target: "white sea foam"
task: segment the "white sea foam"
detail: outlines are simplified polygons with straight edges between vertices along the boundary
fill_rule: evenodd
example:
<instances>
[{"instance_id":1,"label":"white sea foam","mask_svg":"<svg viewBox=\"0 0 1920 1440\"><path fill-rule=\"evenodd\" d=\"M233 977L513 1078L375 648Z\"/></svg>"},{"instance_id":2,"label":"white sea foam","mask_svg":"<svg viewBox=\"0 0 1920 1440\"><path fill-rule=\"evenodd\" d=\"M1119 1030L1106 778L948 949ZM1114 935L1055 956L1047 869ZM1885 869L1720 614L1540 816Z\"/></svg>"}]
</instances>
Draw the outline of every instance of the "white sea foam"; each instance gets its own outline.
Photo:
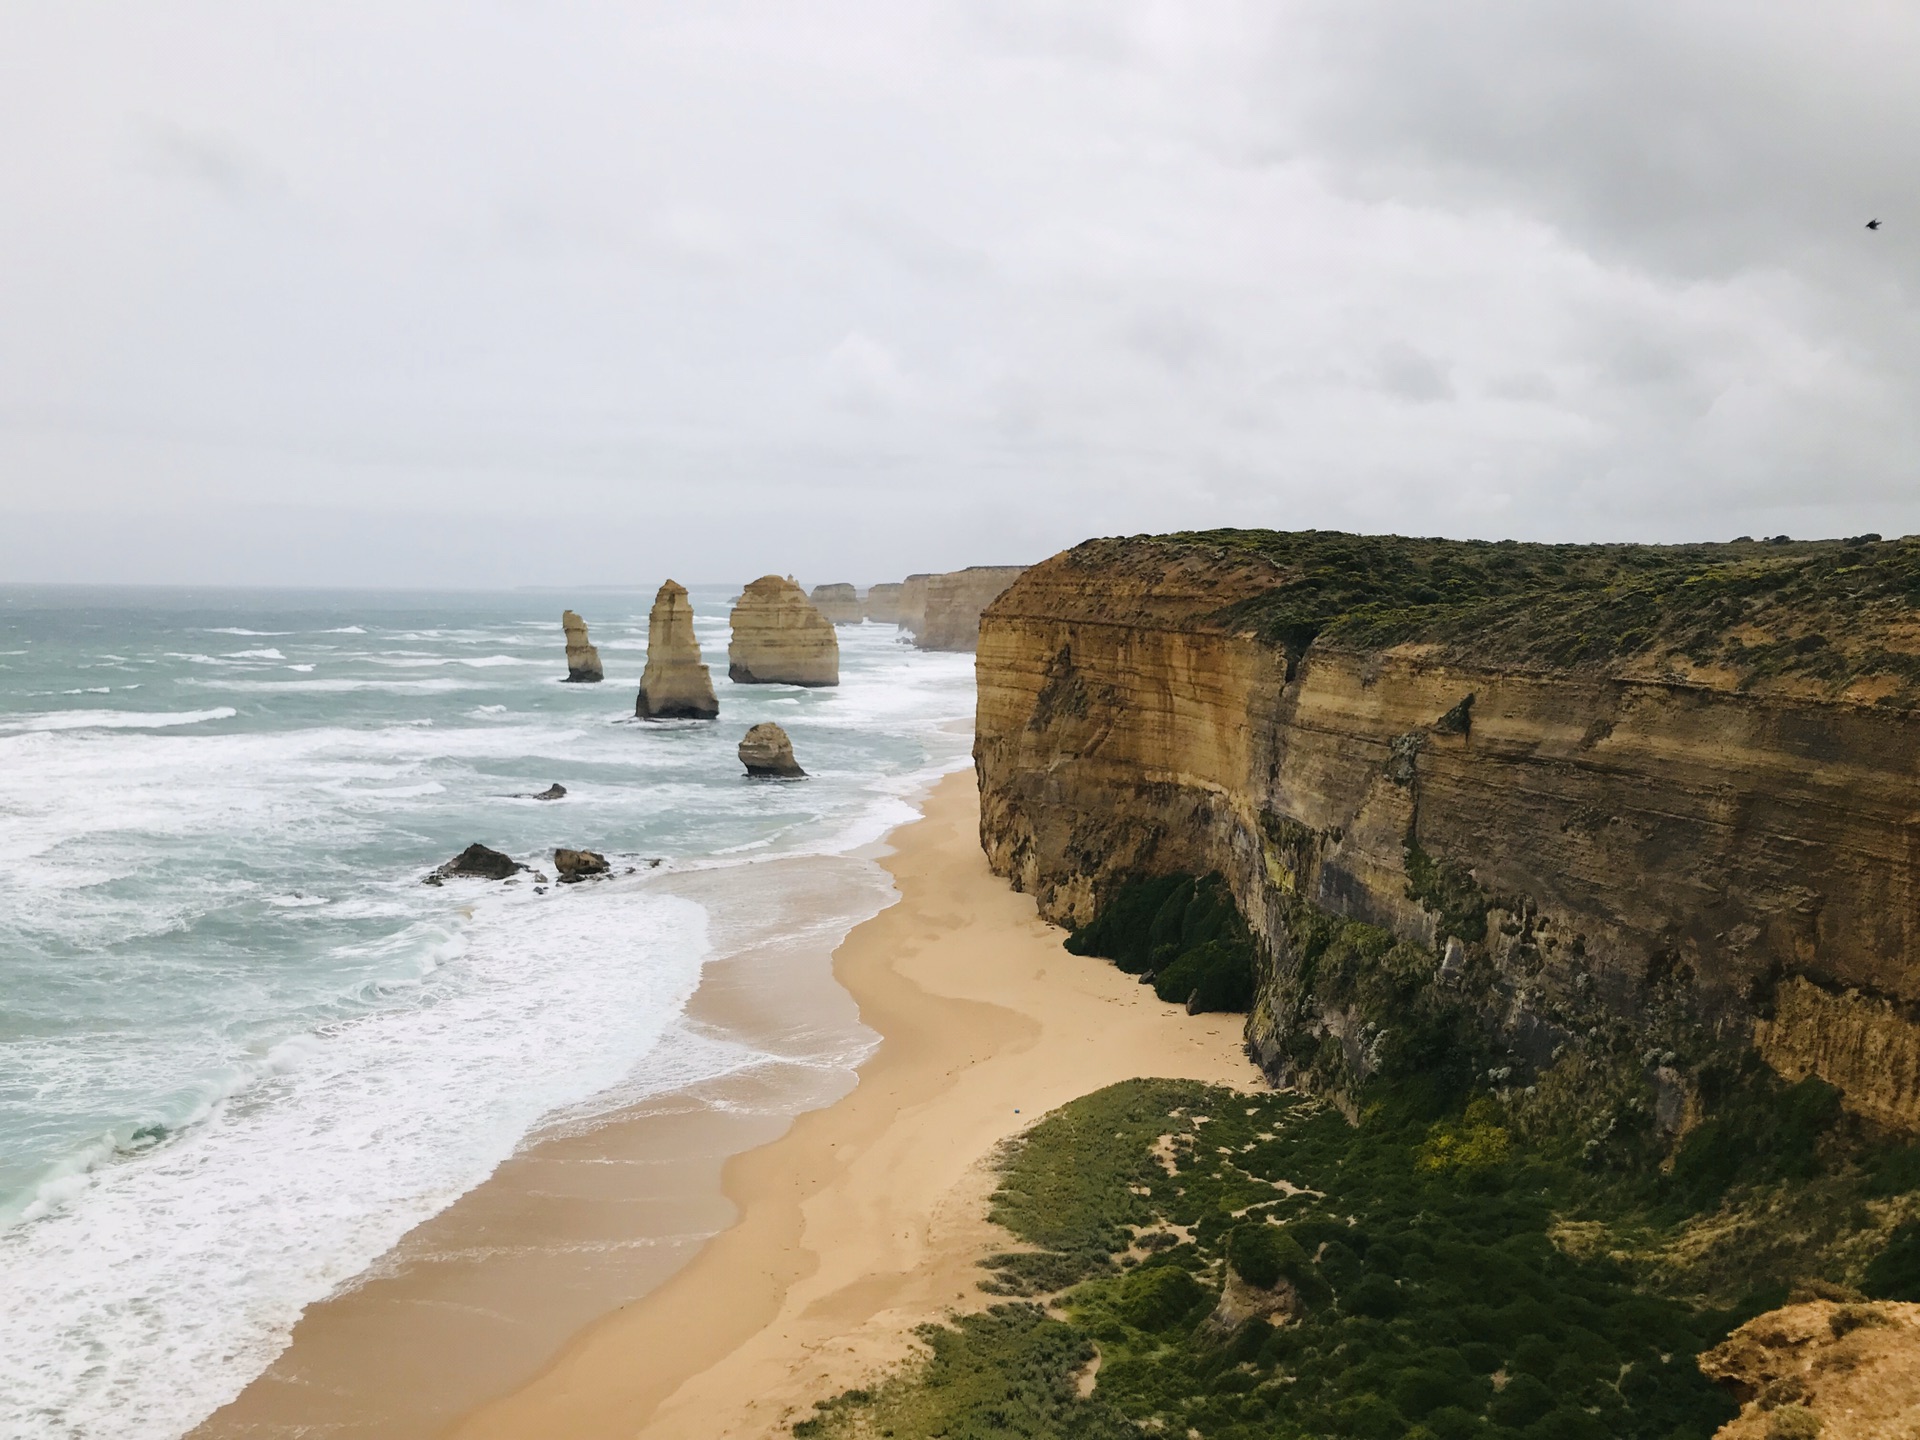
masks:
<instances>
[{"instance_id":1,"label":"white sea foam","mask_svg":"<svg viewBox=\"0 0 1920 1440\"><path fill-rule=\"evenodd\" d=\"M43 732L93 728L118 729L160 729L234 718L236 710L223 706L195 711L146 713L108 710L74 710L16 717L0 722L0 732Z\"/></svg>"},{"instance_id":2,"label":"white sea foam","mask_svg":"<svg viewBox=\"0 0 1920 1440\"><path fill-rule=\"evenodd\" d=\"M704 912L690 902L628 885L481 902L463 932L440 941L445 958L408 1002L286 1039L263 1051L201 1120L142 1156L101 1162L43 1187L41 1218L0 1234L0 1259L13 1293L36 1303L0 1307L0 1434L174 1438L232 1396L281 1349L301 1309L358 1273L407 1231L485 1177L543 1115L613 1087L657 1044L692 991L704 949Z\"/></svg>"}]
</instances>

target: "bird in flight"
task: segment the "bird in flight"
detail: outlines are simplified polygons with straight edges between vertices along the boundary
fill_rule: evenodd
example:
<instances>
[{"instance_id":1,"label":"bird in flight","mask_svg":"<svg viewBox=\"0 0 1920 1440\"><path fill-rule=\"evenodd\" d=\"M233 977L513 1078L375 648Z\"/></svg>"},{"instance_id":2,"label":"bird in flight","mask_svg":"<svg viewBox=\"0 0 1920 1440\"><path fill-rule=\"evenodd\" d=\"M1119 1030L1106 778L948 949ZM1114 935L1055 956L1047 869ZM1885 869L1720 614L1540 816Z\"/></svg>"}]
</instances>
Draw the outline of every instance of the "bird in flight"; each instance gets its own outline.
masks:
<instances>
[{"instance_id":1,"label":"bird in flight","mask_svg":"<svg viewBox=\"0 0 1920 1440\"><path fill-rule=\"evenodd\" d=\"M1881 226L1881 221L1877 218L1869 220L1865 228L1871 230L1878 230Z\"/></svg>"}]
</instances>

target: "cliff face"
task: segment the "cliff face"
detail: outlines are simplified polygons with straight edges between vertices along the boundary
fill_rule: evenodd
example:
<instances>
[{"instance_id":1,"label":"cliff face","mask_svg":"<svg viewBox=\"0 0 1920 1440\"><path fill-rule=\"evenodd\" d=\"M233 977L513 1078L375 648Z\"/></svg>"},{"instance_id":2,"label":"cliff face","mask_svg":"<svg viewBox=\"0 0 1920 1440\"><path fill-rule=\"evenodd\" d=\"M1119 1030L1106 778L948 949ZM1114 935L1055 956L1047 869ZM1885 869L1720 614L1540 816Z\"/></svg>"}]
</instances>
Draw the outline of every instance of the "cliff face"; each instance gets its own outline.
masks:
<instances>
[{"instance_id":1,"label":"cliff face","mask_svg":"<svg viewBox=\"0 0 1920 1440\"><path fill-rule=\"evenodd\" d=\"M876 623L897 624L899 620L901 591L903 587L901 582L889 582L872 585L863 603L862 612L865 619Z\"/></svg>"},{"instance_id":2,"label":"cliff face","mask_svg":"<svg viewBox=\"0 0 1920 1440\"><path fill-rule=\"evenodd\" d=\"M833 624L860 624L866 616L855 587L849 583L833 583L815 586L809 598L814 607Z\"/></svg>"},{"instance_id":3,"label":"cliff face","mask_svg":"<svg viewBox=\"0 0 1920 1440\"><path fill-rule=\"evenodd\" d=\"M900 585L896 608L896 624L915 636L924 625L928 585L933 576L929 573L916 573L908 576Z\"/></svg>"},{"instance_id":4,"label":"cliff face","mask_svg":"<svg viewBox=\"0 0 1920 1440\"><path fill-rule=\"evenodd\" d=\"M915 645L928 650L965 651L975 650L982 611L1021 575L1025 567L997 567L981 566L932 576L927 579L921 622L915 629Z\"/></svg>"},{"instance_id":5,"label":"cliff face","mask_svg":"<svg viewBox=\"0 0 1920 1440\"><path fill-rule=\"evenodd\" d=\"M729 647L729 678L737 683L787 683L811 686L837 686L839 650L832 623L812 605L804 591L793 580L770 574L748 584L731 613L732 635Z\"/></svg>"},{"instance_id":6,"label":"cliff face","mask_svg":"<svg viewBox=\"0 0 1920 1440\"><path fill-rule=\"evenodd\" d=\"M1286 1077L1300 1028L1340 1029L1342 1016L1302 1011L1290 950L1299 905L1377 925L1491 976L1501 1029L1516 1049L1544 1068L1571 1042L1623 1024L1666 1045L1681 1010L1694 1037L1755 1046L1788 1079L1813 1074L1841 1088L1848 1106L1893 1125L1920 1126L1920 724L1911 707L1920 624L1896 574L1883 595L1834 599L1835 587L1866 587L1853 551L1732 547L1578 553L1579 547L1425 546L1395 594L1324 604L1351 576L1321 575L1277 536L1090 542L1028 571L988 608L980 630L976 756L987 857L1054 920L1083 925L1115 882L1144 875L1221 872L1274 957L1248 1040L1275 1079ZM1490 566L1492 599L1452 583L1464 566ZM1600 655L1594 614L1628 628ZM1695 591L1737 575L1732 601ZM1812 615L1822 627L1819 645L1791 633ZM1565 630L1583 647L1540 655Z\"/></svg>"}]
</instances>

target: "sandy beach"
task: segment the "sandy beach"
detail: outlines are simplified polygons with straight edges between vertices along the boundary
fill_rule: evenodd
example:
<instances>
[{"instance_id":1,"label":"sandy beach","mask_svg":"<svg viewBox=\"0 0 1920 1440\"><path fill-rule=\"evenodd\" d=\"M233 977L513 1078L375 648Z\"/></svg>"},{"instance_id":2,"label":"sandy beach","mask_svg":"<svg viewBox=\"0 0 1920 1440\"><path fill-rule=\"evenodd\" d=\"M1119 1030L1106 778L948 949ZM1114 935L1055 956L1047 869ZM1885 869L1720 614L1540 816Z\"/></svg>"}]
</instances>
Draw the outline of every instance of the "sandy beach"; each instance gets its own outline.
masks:
<instances>
[{"instance_id":1,"label":"sandy beach","mask_svg":"<svg viewBox=\"0 0 1920 1440\"><path fill-rule=\"evenodd\" d=\"M799 1118L782 1138L729 1160L722 1183L740 1218L654 1291L584 1330L530 1383L467 1416L449 1432L463 1440L636 1436L706 1440L779 1434L813 1405L906 1356L914 1325L984 1303L976 1261L1005 1240L983 1219L996 1147L1051 1108L1118 1079L1156 1074L1250 1087L1256 1079L1240 1048L1239 1016L1189 1016L1104 962L1070 956L1030 902L988 872L978 845L974 777L961 773L936 787L923 819L896 831L885 866L899 887L899 902L852 932L834 956L834 971L881 1040L850 1095Z\"/></svg>"}]
</instances>

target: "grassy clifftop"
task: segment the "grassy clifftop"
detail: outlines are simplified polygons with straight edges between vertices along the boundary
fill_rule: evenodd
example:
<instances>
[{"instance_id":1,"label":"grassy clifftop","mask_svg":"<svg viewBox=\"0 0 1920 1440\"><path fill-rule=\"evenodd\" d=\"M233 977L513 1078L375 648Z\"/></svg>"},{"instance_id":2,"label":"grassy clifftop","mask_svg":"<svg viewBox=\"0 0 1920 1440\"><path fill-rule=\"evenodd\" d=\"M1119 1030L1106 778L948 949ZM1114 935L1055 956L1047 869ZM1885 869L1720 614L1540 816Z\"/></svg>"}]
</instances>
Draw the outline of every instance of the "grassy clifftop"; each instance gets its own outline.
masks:
<instances>
[{"instance_id":1,"label":"grassy clifftop","mask_svg":"<svg viewBox=\"0 0 1920 1440\"><path fill-rule=\"evenodd\" d=\"M1110 563L1131 548L1267 561L1276 568L1273 588L1215 613L1215 621L1251 629L1297 656L1316 644L1357 652L1410 644L1434 645L1450 659L1534 667L1623 669L1652 676L1708 670L1719 683L1745 687L1784 677L1836 692L1860 685L1860 698L1910 707L1920 696L1920 539L1867 536L1825 541L1754 540L1684 545L1565 545L1353 535L1338 532L1220 530L1088 543L1088 559Z\"/></svg>"}]
</instances>

